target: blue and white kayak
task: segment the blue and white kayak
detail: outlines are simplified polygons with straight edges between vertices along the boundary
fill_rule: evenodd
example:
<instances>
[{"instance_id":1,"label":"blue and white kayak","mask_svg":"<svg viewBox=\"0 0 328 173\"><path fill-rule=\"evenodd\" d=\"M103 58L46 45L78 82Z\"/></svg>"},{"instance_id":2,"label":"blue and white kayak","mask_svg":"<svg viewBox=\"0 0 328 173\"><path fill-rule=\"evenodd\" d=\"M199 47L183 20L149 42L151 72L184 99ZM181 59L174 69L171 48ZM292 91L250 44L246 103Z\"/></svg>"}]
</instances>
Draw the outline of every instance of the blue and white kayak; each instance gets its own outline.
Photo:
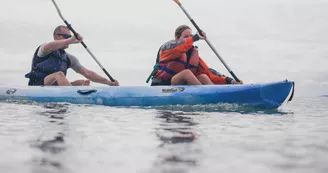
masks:
<instances>
[{"instance_id":1,"label":"blue and white kayak","mask_svg":"<svg viewBox=\"0 0 328 173\"><path fill-rule=\"evenodd\" d=\"M74 104L91 104L111 106L152 106L175 105L198 105L224 103L239 104L248 106L252 106L264 108L277 108L285 101L291 92L291 101L294 89L294 82L288 81L283 81L279 82L260 84L228 85L213 85L191 86L121 86L117 87L103 86L70 86L72 87L47 86L43 87L39 86L28 86L22 87L4 86L0 86L0 100L25 100L39 102L66 102Z\"/></svg>"}]
</instances>

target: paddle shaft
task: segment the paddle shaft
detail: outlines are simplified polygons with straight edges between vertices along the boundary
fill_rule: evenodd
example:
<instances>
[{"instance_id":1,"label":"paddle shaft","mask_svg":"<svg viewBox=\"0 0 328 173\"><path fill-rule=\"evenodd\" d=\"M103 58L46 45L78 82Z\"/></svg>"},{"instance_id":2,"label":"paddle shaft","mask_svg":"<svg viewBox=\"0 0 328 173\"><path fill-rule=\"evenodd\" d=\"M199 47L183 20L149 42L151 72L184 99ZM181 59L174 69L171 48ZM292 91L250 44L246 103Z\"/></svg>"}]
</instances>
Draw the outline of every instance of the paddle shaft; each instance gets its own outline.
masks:
<instances>
[{"instance_id":1,"label":"paddle shaft","mask_svg":"<svg viewBox=\"0 0 328 173\"><path fill-rule=\"evenodd\" d=\"M205 40L206 42L215 54L220 60L232 76L237 82L241 82L240 81L238 78L225 62L222 57L221 57L217 51L206 37ZM192 18L186 10L182 5L180 1L179 3L179 0L174 0L179 6L186 15L191 22L197 30L200 35L202 35L202 31Z\"/></svg>"},{"instance_id":2,"label":"paddle shaft","mask_svg":"<svg viewBox=\"0 0 328 173\"><path fill-rule=\"evenodd\" d=\"M83 46L96 62L100 67L109 79L113 82L115 82L115 81L110 75L107 71L97 59L94 55L89 49L83 41L81 41L81 43ZM71 24L68 23L66 19L64 19L63 15L62 15L60 10L58 6L55 1L56 0L52 0L53 3L56 8L57 11L59 15L69 29L70 30L73 32L74 36L78 39L78 35L74 29L72 28Z\"/></svg>"}]
</instances>

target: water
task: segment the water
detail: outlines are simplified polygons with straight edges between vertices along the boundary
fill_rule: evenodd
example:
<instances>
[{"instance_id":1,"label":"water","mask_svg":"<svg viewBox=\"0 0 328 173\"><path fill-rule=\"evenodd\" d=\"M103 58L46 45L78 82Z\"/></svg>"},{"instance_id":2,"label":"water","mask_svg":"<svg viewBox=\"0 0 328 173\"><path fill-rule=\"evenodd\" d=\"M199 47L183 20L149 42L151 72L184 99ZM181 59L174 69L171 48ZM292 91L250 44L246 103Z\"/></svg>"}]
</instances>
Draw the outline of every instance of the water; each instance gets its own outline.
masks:
<instances>
[{"instance_id":1,"label":"water","mask_svg":"<svg viewBox=\"0 0 328 173\"><path fill-rule=\"evenodd\" d=\"M97 172L218 172L246 172L265 172L324 172L328 171L327 162L328 144L327 110L325 106L328 102L326 99L311 99L302 101L298 101L272 112L260 111L250 111L246 113L241 111L195 112L148 109L137 109L115 108L99 106L85 106L58 104L52 104L30 105L6 103L1 104L0 134L1 146L0 169L4 172L91 172L97 170ZM308 102L314 103L309 106Z\"/></svg>"},{"instance_id":2,"label":"water","mask_svg":"<svg viewBox=\"0 0 328 173\"><path fill-rule=\"evenodd\" d=\"M208 36L211 42L237 76L246 83L267 82L289 79L296 82L295 98L292 102L284 105L276 110L262 110L223 105L215 106L179 106L148 108L119 108L99 106L60 104L0 103L0 172L12 173L19 172L152 172L171 173L180 172L302 172L307 173L328 172L327 160L328 148L328 99L319 95L328 95L327 62L327 36L328 2L321 0L287 1L283 0L267 1L253 0L245 2L240 0L228 1L207 0L201 1L183 1L184 6ZM103 0L85 1L72 0L68 1L56 0L65 18L72 23L74 28L84 36L87 45L113 77L119 80L122 85L146 85L145 81L152 68L158 48L162 43L172 38L174 29L181 24L191 24L178 6L171 1L107 1ZM26 85L25 73L29 71L31 58L36 47L41 43L51 41L53 28L62 22L50 1L32 0L28 1L13 0L0 2L0 76L1 84L14 85ZM81 45L72 45L69 52L77 56L82 64L102 75L103 73ZM198 42L202 56L209 65L226 74L226 70L204 42ZM82 77L69 70L68 79L73 80Z\"/></svg>"}]
</instances>

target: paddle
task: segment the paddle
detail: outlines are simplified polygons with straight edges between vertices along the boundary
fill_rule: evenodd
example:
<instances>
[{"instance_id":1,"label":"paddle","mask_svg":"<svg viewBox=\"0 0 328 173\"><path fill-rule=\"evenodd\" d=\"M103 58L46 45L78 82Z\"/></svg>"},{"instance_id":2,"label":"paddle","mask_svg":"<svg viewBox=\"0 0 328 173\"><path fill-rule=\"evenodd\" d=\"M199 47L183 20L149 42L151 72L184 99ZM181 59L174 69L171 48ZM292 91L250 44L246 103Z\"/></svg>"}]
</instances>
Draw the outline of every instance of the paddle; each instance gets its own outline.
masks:
<instances>
[{"instance_id":1,"label":"paddle","mask_svg":"<svg viewBox=\"0 0 328 173\"><path fill-rule=\"evenodd\" d=\"M110 75L107 71L101 64L94 55L88 48L84 42L82 40L81 43L83 46L96 62L104 72L107 76L112 82L116 82L115 81ZM73 33L76 38L78 38L78 35L72 27L71 24L70 24L66 21L62 15L60 10L58 6L55 1L56 0L52 0L53 3L56 8L59 15L64 22L67 26Z\"/></svg>"},{"instance_id":2,"label":"paddle","mask_svg":"<svg viewBox=\"0 0 328 173\"><path fill-rule=\"evenodd\" d=\"M205 40L206 42L212 50L220 60L229 72L237 82L241 82L240 81L234 73L228 66L216 50L213 46L206 37ZM178 0L174 0L172 1L176 2L189 19L194 26L197 30L199 33L200 34L202 35L202 31L199 27L191 17L189 14L182 5L180 1Z\"/></svg>"}]
</instances>

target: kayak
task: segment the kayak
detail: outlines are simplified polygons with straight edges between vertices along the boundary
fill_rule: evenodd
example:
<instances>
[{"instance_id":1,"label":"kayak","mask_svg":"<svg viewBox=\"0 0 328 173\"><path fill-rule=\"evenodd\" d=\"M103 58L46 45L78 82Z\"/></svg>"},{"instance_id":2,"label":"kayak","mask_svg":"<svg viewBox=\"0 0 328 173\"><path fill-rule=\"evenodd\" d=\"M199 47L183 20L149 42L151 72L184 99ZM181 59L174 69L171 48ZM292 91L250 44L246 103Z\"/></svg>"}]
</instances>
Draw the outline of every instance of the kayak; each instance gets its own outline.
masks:
<instances>
[{"instance_id":1,"label":"kayak","mask_svg":"<svg viewBox=\"0 0 328 173\"><path fill-rule=\"evenodd\" d=\"M217 85L181 86L101 86L22 86L24 87L0 85L0 100L4 101L13 100L23 100L39 102L65 102L75 104L90 104L110 106L152 106L175 105L197 105L225 103L238 104L263 108L278 108L287 98L289 94L291 95L289 100L292 100L294 89L294 82L285 80L287 81L259 84L229 85Z\"/></svg>"}]
</instances>

